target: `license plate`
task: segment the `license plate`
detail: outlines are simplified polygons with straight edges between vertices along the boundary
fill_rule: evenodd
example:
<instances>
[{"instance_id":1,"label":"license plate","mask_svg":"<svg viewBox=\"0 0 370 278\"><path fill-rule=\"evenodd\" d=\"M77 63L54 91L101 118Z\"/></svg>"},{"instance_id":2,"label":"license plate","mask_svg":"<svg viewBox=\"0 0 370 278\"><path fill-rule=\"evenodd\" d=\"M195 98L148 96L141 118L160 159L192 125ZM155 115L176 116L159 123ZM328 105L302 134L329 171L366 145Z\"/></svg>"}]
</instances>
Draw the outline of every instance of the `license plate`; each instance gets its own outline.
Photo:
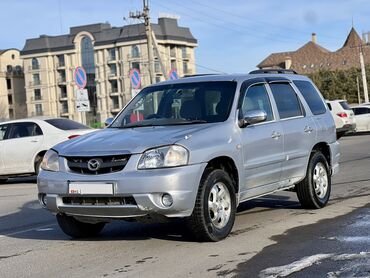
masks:
<instances>
[{"instance_id":1,"label":"license plate","mask_svg":"<svg viewBox=\"0 0 370 278\"><path fill-rule=\"evenodd\" d=\"M68 190L69 194L73 194L80 195L86 194L90 195L94 194L113 195L113 184L111 183L69 183L69 188Z\"/></svg>"}]
</instances>

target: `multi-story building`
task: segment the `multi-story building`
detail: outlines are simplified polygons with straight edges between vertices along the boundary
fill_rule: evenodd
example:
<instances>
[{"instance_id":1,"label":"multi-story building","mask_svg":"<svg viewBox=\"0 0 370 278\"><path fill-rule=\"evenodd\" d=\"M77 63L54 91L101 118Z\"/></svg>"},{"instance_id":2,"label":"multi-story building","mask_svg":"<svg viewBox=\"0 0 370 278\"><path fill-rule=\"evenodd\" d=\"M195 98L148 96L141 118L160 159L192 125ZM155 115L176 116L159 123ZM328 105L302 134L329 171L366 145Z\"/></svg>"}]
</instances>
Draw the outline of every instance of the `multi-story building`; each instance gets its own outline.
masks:
<instances>
[{"instance_id":1,"label":"multi-story building","mask_svg":"<svg viewBox=\"0 0 370 278\"><path fill-rule=\"evenodd\" d=\"M133 67L141 72L142 87L150 84L147 44L144 23L112 28L107 22L70 28L69 34L58 36L52 36L42 35L38 38L28 39L21 53L24 64L28 112L29 116L44 115L65 117L90 124L94 122L103 122L106 118L116 115L123 106L132 98L133 90L128 73ZM188 28L178 26L177 19L171 18L158 18L158 24L151 24L158 44L158 52L154 51L154 67L156 83L167 79L162 72L158 58L160 54L167 74L172 69L176 69L181 76L195 73L195 56L194 49L197 45L197 41L193 36ZM87 71L87 87L91 108L91 112L78 112L75 106L75 92L77 88L73 78L73 72L77 66L81 66Z\"/></svg>"},{"instance_id":2,"label":"multi-story building","mask_svg":"<svg viewBox=\"0 0 370 278\"><path fill-rule=\"evenodd\" d=\"M335 70L343 70L360 67L360 46L364 54L364 59L366 64L370 64L370 46L369 41L366 41L366 35L362 40L354 28L352 28L349 33L342 47L335 51L330 51L323 47L317 43L317 37L315 33L312 34L312 39L304 45L295 51L291 51L271 54L256 66L261 69L273 68L292 69L303 74L309 74L317 71L324 70L334 71Z\"/></svg>"},{"instance_id":3,"label":"multi-story building","mask_svg":"<svg viewBox=\"0 0 370 278\"><path fill-rule=\"evenodd\" d=\"M20 54L19 50L15 49L8 49L6 50L0 50L0 119L15 119L22 118L27 116L26 97L24 85L25 85L23 72L22 61L20 58Z\"/></svg>"}]
</instances>

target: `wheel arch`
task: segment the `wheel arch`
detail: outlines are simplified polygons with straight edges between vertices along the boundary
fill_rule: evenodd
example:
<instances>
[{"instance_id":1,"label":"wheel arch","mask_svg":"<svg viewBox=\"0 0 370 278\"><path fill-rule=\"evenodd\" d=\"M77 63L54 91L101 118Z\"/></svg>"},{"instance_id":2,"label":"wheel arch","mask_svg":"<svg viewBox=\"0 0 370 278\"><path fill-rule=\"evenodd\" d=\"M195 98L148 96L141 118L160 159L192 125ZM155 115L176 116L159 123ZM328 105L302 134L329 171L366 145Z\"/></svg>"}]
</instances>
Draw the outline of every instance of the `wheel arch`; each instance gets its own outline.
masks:
<instances>
[{"instance_id":1,"label":"wheel arch","mask_svg":"<svg viewBox=\"0 0 370 278\"><path fill-rule=\"evenodd\" d=\"M35 156L33 161L34 165L34 169L36 172L36 165L40 158L41 160L45 154L47 151L48 150L41 150L43 151L39 151Z\"/></svg>"}]
</instances>

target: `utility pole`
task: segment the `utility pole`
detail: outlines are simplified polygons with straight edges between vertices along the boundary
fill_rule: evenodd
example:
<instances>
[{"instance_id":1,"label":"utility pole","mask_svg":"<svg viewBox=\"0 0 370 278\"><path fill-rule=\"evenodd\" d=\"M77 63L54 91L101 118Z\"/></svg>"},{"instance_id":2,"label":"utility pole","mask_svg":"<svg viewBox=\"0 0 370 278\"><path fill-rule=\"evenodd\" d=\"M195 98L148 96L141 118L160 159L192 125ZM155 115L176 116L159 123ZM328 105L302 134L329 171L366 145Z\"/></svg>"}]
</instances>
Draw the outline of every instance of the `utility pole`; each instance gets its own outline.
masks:
<instances>
[{"instance_id":1,"label":"utility pole","mask_svg":"<svg viewBox=\"0 0 370 278\"><path fill-rule=\"evenodd\" d=\"M364 94L364 99L365 103L368 103L369 101L368 91L366 75L364 59L363 54L362 44L359 48L360 50L360 60L361 70L363 86Z\"/></svg>"},{"instance_id":2,"label":"utility pole","mask_svg":"<svg viewBox=\"0 0 370 278\"><path fill-rule=\"evenodd\" d=\"M131 12L130 13L129 17L139 19L143 18L144 20L145 29L146 33L147 40L148 60L148 64L150 79L150 83L153 84L155 83L154 70L153 54L152 33L150 21L149 8L149 0L143 0L143 12L136 12L135 14Z\"/></svg>"},{"instance_id":3,"label":"utility pole","mask_svg":"<svg viewBox=\"0 0 370 278\"><path fill-rule=\"evenodd\" d=\"M359 82L359 78L360 77L356 76L357 90L358 98L358 102L359 106L361 103L360 88Z\"/></svg>"}]
</instances>

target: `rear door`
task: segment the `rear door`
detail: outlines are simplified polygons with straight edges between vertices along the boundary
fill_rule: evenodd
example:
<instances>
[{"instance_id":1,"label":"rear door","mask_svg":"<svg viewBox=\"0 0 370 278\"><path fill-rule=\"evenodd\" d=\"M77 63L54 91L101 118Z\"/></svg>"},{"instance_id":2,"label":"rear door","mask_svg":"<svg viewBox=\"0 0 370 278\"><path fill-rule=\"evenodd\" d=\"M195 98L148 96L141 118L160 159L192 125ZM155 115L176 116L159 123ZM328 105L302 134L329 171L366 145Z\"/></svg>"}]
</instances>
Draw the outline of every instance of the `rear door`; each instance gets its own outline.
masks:
<instances>
[{"instance_id":1,"label":"rear door","mask_svg":"<svg viewBox=\"0 0 370 278\"><path fill-rule=\"evenodd\" d=\"M289 82L280 82L276 83L270 83L269 85L276 103L284 135L284 151L285 159L282 168L282 176L281 178L283 182L282 186L294 183L294 181L305 176L307 161L316 138L316 126L314 121L311 116L307 115L304 109L299 97Z\"/></svg>"},{"instance_id":2,"label":"rear door","mask_svg":"<svg viewBox=\"0 0 370 278\"><path fill-rule=\"evenodd\" d=\"M370 131L370 108L364 107L356 107L351 109L354 111L356 121L356 125L357 131Z\"/></svg>"},{"instance_id":3,"label":"rear door","mask_svg":"<svg viewBox=\"0 0 370 278\"><path fill-rule=\"evenodd\" d=\"M34 171L34 158L41 148L43 141L43 137L41 128L37 124L33 122L19 122L11 124L11 125L7 140L3 140L3 161L5 165L6 173L11 174L30 173Z\"/></svg>"}]
</instances>

